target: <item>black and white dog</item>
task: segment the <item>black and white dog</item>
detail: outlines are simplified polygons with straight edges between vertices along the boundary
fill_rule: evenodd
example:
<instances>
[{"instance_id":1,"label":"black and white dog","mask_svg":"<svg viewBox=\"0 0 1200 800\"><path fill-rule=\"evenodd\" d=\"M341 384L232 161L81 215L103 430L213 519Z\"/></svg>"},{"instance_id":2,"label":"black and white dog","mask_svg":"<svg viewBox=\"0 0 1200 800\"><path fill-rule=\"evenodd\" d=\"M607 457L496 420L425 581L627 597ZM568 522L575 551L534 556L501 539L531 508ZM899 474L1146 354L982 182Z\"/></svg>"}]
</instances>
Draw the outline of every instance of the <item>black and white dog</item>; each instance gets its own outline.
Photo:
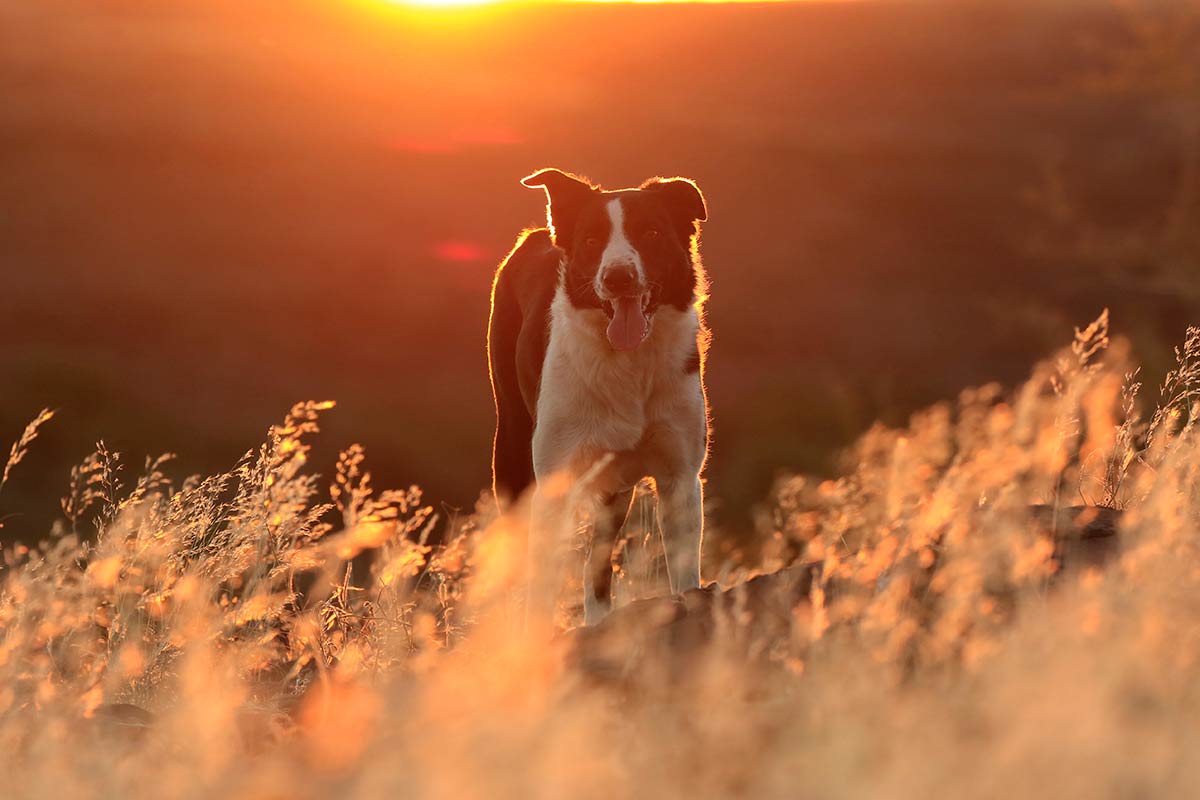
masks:
<instances>
[{"instance_id":1,"label":"black and white dog","mask_svg":"<svg viewBox=\"0 0 1200 800\"><path fill-rule=\"evenodd\" d=\"M699 223L707 219L704 197L691 180L651 178L636 189L605 191L582 178L547 168L523 179L523 185L546 190L549 227L524 232L497 272L493 286L488 348L497 419L493 456L493 489L500 504L514 500L534 483L530 540L530 568L542 578L531 577L531 603L552 603L567 537L582 514L593 529L584 574L586 624L595 623L610 611L614 544L628 513L635 484L647 476L653 478L671 588L676 594L699 586L703 520L701 475L707 455L709 425L702 369L708 337L702 314L708 286L698 254Z\"/></svg>"}]
</instances>

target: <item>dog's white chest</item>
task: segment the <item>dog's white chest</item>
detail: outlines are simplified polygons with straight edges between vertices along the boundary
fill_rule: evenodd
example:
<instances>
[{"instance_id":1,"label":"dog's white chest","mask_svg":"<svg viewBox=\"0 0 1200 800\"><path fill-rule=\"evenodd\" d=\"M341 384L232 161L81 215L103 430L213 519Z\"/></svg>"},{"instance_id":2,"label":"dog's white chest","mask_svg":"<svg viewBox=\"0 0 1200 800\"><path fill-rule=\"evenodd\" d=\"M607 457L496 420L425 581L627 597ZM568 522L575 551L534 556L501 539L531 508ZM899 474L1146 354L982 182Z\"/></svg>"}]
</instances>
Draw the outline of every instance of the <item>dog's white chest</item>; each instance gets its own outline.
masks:
<instances>
[{"instance_id":1,"label":"dog's white chest","mask_svg":"<svg viewBox=\"0 0 1200 800\"><path fill-rule=\"evenodd\" d=\"M602 311L573 308L560 289L551 306L551 330L539 392L533 451L535 474L543 476L562 469L583 466L604 453L632 451L655 426L677 424L679 415L704 419L703 396L697 374L685 374L683 366L696 341L699 320L693 308L685 312L670 308L661 309L654 315L651 332L642 346L631 352L614 352L604 335L606 319Z\"/></svg>"}]
</instances>

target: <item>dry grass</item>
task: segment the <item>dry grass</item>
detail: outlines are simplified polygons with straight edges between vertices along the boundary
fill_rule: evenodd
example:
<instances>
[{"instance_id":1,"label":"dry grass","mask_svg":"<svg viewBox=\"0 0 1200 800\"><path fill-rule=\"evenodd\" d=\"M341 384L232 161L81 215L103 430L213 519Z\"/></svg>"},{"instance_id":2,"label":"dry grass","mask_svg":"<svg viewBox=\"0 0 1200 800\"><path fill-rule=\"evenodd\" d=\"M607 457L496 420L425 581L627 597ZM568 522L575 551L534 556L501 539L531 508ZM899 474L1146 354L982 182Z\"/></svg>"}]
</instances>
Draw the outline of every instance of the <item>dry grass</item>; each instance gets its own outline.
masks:
<instances>
[{"instance_id":1,"label":"dry grass","mask_svg":"<svg viewBox=\"0 0 1200 800\"><path fill-rule=\"evenodd\" d=\"M845 477L831 482L795 477L781 483L766 524L768 570L800 562L815 575L810 590L770 624L747 603L713 604L703 642L666 656L625 660L638 668L604 676L587 669L574 634L533 642L520 635L513 598L522 560L518 525L481 514L443 526L443 546L428 545L437 520L417 490L375 491L359 446L344 452L327 489L308 468L308 442L327 403L300 404L227 474L172 483L160 458L125 486L119 455L101 446L72 475L62 523L41 546L5 550L0 595L0 752L6 797L505 797L1183 796L1200 776L1189 754L1200 741L1200 700L1192 689L1200 657L1200 567L1196 546L1200 477L1195 440L1200 331L1190 331L1155 412L1138 415L1138 381L1120 342L1109 346L1106 315L1077 333L1074 345L1011 393L989 385L916 415L906 430L873 429L848 456ZM1058 510L1089 505L1120 507L1120 549L1105 565L1077 561L1068 553ZM13 449L6 475L31 442L41 416ZM376 554L369 569L349 566L366 551ZM644 630L624 641L629 650L644 648Z\"/></svg>"}]
</instances>

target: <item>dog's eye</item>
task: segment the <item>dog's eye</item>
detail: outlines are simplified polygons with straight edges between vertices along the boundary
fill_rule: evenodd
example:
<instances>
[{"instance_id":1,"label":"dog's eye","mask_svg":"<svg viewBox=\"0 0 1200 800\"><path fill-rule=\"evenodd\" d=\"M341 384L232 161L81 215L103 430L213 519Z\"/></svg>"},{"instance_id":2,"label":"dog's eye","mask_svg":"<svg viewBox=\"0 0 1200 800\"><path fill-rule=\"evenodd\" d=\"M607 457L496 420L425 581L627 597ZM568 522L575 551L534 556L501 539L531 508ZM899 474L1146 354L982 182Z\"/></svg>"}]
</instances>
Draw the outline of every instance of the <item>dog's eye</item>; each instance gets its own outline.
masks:
<instances>
[{"instance_id":1,"label":"dog's eye","mask_svg":"<svg viewBox=\"0 0 1200 800\"><path fill-rule=\"evenodd\" d=\"M647 228L644 234L644 238L648 240L653 240L658 239L660 235L660 231L656 228Z\"/></svg>"},{"instance_id":2,"label":"dog's eye","mask_svg":"<svg viewBox=\"0 0 1200 800\"><path fill-rule=\"evenodd\" d=\"M585 239L584 244L586 248L592 249L598 246L600 242L599 238L594 236L590 236Z\"/></svg>"}]
</instances>

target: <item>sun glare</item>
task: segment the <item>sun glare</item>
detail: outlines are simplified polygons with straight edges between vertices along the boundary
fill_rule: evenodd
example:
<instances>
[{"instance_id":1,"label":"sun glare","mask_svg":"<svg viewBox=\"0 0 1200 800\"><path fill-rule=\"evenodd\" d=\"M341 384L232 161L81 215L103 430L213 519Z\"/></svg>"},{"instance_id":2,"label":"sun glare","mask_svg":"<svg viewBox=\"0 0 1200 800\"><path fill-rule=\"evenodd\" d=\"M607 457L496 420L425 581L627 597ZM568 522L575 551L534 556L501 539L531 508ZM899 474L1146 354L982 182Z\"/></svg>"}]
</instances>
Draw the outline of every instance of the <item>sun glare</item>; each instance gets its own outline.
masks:
<instances>
[{"instance_id":1,"label":"sun glare","mask_svg":"<svg viewBox=\"0 0 1200 800\"><path fill-rule=\"evenodd\" d=\"M391 0L389 1L399 5L428 8L447 8L477 6L498 2L498 0Z\"/></svg>"},{"instance_id":2,"label":"sun glare","mask_svg":"<svg viewBox=\"0 0 1200 800\"><path fill-rule=\"evenodd\" d=\"M388 4L398 6L405 6L415 8L440 9L466 8L489 5L512 4L522 0L383 0ZM611 3L641 4L648 3L694 4L710 4L752 2L756 3L767 2L778 2L782 0L541 0L541 2Z\"/></svg>"}]
</instances>

